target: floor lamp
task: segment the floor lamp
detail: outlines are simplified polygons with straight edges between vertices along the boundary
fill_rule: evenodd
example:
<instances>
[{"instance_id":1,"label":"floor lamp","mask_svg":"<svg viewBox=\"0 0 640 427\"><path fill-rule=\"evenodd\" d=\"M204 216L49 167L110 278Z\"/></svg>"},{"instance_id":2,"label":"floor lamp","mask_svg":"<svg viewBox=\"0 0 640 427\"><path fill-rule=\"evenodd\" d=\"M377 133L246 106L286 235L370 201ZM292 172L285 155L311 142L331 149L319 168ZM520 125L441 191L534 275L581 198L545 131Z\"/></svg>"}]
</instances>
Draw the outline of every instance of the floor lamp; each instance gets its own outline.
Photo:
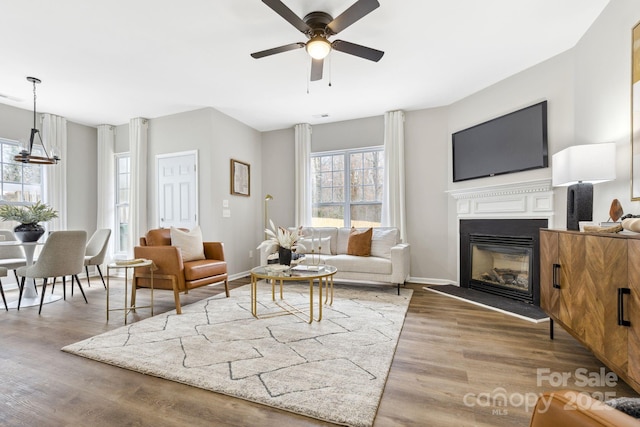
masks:
<instances>
[{"instance_id":1,"label":"floor lamp","mask_svg":"<svg viewBox=\"0 0 640 427\"><path fill-rule=\"evenodd\" d=\"M616 151L615 143L601 143L599 144L592 144L572 146L553 155L552 166L552 180L553 186L567 186L567 230L579 230L579 221L593 221L593 184L614 180L616 176L616 161L615 157Z\"/></svg>"},{"instance_id":2,"label":"floor lamp","mask_svg":"<svg viewBox=\"0 0 640 427\"><path fill-rule=\"evenodd\" d=\"M265 231L267 229L269 225L268 208L268 202L272 200L273 200L273 196L269 194L267 194L264 199L264 227ZM265 240L267 240L268 236L265 232Z\"/></svg>"}]
</instances>

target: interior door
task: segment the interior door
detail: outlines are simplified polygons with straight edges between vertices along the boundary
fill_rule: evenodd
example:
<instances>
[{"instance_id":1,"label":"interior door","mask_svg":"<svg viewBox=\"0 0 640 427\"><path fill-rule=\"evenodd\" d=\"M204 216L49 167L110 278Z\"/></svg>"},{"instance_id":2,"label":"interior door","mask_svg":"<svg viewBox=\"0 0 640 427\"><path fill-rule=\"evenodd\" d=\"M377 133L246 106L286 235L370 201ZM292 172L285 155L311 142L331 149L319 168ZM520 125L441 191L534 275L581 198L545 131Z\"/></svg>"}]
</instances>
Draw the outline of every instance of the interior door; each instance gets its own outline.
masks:
<instances>
[{"instance_id":1,"label":"interior door","mask_svg":"<svg viewBox=\"0 0 640 427\"><path fill-rule=\"evenodd\" d=\"M198 210L197 196L198 192L197 151L190 151L156 156L157 162L158 202L157 210L159 227L166 228L171 226L192 229L198 222L197 214Z\"/></svg>"}]
</instances>

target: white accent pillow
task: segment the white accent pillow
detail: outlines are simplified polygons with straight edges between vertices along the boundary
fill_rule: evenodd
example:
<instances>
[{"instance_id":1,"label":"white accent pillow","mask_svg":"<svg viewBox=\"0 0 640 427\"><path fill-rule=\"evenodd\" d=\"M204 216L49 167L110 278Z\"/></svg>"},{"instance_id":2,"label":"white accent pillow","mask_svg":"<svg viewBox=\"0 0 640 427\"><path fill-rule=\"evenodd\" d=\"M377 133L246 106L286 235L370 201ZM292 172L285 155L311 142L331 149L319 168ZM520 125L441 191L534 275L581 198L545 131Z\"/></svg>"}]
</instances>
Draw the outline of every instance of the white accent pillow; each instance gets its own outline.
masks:
<instances>
[{"instance_id":1,"label":"white accent pillow","mask_svg":"<svg viewBox=\"0 0 640 427\"><path fill-rule=\"evenodd\" d=\"M391 248L399 242L399 230L392 228L373 228L373 236L371 244L371 256L391 259Z\"/></svg>"},{"instance_id":2,"label":"white accent pillow","mask_svg":"<svg viewBox=\"0 0 640 427\"><path fill-rule=\"evenodd\" d=\"M179 248L184 262L205 259L203 241L200 226L196 226L191 230L186 232L174 227L170 228L171 245Z\"/></svg>"},{"instance_id":3,"label":"white accent pillow","mask_svg":"<svg viewBox=\"0 0 640 427\"><path fill-rule=\"evenodd\" d=\"M311 238L307 239L307 238L300 239L300 243L304 246L305 249L300 248L295 252L302 254L311 254L313 249L315 249L315 254L321 253L319 254L331 255L331 250L330 246L331 242L331 237L329 236L318 239L318 238L312 240ZM320 247L320 252L318 252L318 247Z\"/></svg>"}]
</instances>

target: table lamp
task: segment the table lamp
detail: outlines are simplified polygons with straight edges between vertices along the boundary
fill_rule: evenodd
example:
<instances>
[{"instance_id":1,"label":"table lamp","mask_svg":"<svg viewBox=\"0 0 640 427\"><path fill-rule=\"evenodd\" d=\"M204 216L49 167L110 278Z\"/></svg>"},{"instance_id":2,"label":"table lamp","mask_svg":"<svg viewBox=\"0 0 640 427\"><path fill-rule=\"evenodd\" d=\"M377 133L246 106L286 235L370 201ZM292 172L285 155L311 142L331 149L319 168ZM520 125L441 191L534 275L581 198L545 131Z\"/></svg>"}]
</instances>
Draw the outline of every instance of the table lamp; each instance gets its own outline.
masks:
<instances>
[{"instance_id":1,"label":"table lamp","mask_svg":"<svg viewBox=\"0 0 640 427\"><path fill-rule=\"evenodd\" d=\"M615 143L600 143L572 146L567 148L553 155L552 166L552 186L567 186L567 230L579 230L579 221L593 221L593 184L614 180L616 176L616 150Z\"/></svg>"}]
</instances>

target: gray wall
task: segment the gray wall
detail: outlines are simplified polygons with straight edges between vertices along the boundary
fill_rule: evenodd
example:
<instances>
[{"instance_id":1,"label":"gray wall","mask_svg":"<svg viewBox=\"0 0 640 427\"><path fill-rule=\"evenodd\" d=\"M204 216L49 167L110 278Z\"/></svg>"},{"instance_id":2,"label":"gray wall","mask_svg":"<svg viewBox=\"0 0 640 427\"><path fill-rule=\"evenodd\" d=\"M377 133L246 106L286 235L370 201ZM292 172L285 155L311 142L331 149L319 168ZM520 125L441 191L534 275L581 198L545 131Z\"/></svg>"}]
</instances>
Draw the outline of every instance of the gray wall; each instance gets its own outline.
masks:
<instances>
[{"instance_id":1,"label":"gray wall","mask_svg":"<svg viewBox=\"0 0 640 427\"><path fill-rule=\"evenodd\" d=\"M631 29L640 19L640 2L632 0L617 0L610 3L586 34L574 48L468 97L442 108L406 112L405 131L407 197L407 235L412 247L411 277L423 281L455 281L457 274L457 223L455 202L445 191L527 181L551 177L551 155L567 147L575 144L615 141L618 147L617 181L596 185L594 192L594 220L606 221L611 200L618 197L626 211L640 215L640 203L630 201L630 81ZM450 139L451 133L546 99L548 103L549 135L549 168L456 183L452 183ZM323 138L322 145L314 140L314 151L344 148L360 143L362 135L370 135L373 123L380 123L380 117L314 126L313 138ZM285 224L293 222L293 173L279 170L277 179L270 182L272 194L278 190L278 182L287 182L282 187L289 199L277 201L286 207L271 208L274 220ZM276 131L263 133L263 162L274 161L273 151L293 150L293 132ZM566 187L554 189L554 228L566 227ZM381 137L382 129L375 128L376 135L369 139Z\"/></svg>"},{"instance_id":2,"label":"gray wall","mask_svg":"<svg viewBox=\"0 0 640 427\"><path fill-rule=\"evenodd\" d=\"M68 229L85 229L90 236L96 228L97 218L97 196L96 192L97 184L97 132L95 128L67 121L67 127L68 147L67 158L61 160L67 165L67 187ZM17 108L0 103L0 137L16 140L28 138L30 129L33 123L33 111ZM48 167L59 167L57 166L44 166Z\"/></svg>"},{"instance_id":3,"label":"gray wall","mask_svg":"<svg viewBox=\"0 0 640 427\"><path fill-rule=\"evenodd\" d=\"M189 112L149 120L148 141L148 224L150 228L158 226L156 203L157 198L156 177L156 155L192 150L198 150L199 174L199 221L205 240L224 242L229 271L232 276L249 270L259 261L255 249L261 240L262 196L261 133L211 108L206 108ZM250 164L251 184L250 197L230 195L230 160L233 158ZM223 200L228 200L231 217L223 217ZM252 251L254 258L249 258Z\"/></svg>"}]
</instances>

